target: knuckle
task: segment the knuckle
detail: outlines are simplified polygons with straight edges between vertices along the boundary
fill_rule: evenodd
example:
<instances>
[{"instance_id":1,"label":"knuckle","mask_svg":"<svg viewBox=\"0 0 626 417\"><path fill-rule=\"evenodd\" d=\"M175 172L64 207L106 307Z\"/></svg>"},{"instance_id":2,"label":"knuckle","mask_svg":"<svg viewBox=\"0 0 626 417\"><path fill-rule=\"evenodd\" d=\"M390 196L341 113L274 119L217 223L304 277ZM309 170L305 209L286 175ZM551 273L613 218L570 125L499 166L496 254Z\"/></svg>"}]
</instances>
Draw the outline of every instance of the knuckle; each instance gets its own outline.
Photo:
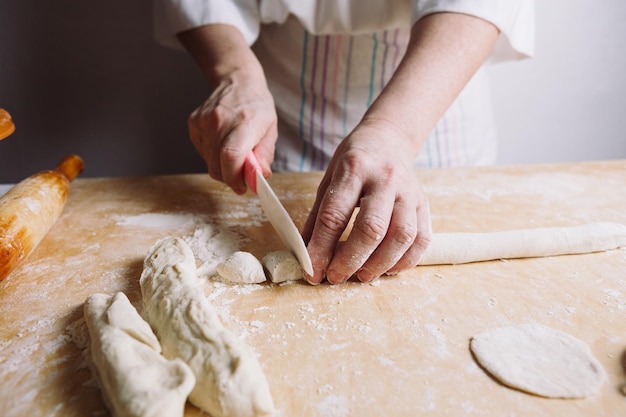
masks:
<instances>
[{"instance_id":1,"label":"knuckle","mask_svg":"<svg viewBox=\"0 0 626 417\"><path fill-rule=\"evenodd\" d=\"M217 130L222 126L232 120L233 116L231 110L225 106L221 105L218 105L211 110L211 111L207 113L207 121L209 125L213 127Z\"/></svg>"},{"instance_id":2,"label":"knuckle","mask_svg":"<svg viewBox=\"0 0 626 417\"><path fill-rule=\"evenodd\" d=\"M202 120L200 110L196 108L189 116L187 120L187 124L192 140L196 136L200 136L202 133Z\"/></svg>"},{"instance_id":3,"label":"knuckle","mask_svg":"<svg viewBox=\"0 0 626 417\"><path fill-rule=\"evenodd\" d=\"M364 216L361 221L355 222L355 227L358 231L367 241L372 242L377 242L381 240L386 233L387 229L387 223L380 217L373 215Z\"/></svg>"},{"instance_id":4,"label":"knuckle","mask_svg":"<svg viewBox=\"0 0 626 417\"><path fill-rule=\"evenodd\" d=\"M397 225L394 231L393 238L394 240L404 247L407 247L414 243L417 234L417 230L413 223L404 223L403 224Z\"/></svg>"},{"instance_id":5,"label":"knuckle","mask_svg":"<svg viewBox=\"0 0 626 417\"><path fill-rule=\"evenodd\" d=\"M406 253L400 260L396 265L395 269L402 270L415 267L421 259L421 252L415 250L411 250Z\"/></svg>"},{"instance_id":6,"label":"knuckle","mask_svg":"<svg viewBox=\"0 0 626 417\"><path fill-rule=\"evenodd\" d=\"M236 116L232 110L227 106L218 103L218 104L197 109L191 114L188 120L188 124L193 124L203 131L208 131L219 132L229 128L236 119Z\"/></svg>"},{"instance_id":7,"label":"knuckle","mask_svg":"<svg viewBox=\"0 0 626 417\"><path fill-rule=\"evenodd\" d=\"M423 251L424 251L430 247L432 240L432 233L428 232L430 233L421 233L415 238L414 245L421 249L420 256Z\"/></svg>"},{"instance_id":8,"label":"knuckle","mask_svg":"<svg viewBox=\"0 0 626 417\"><path fill-rule=\"evenodd\" d=\"M379 181L386 186L387 186L393 183L395 179L398 175L397 167L387 161L380 169L378 175Z\"/></svg>"},{"instance_id":9,"label":"knuckle","mask_svg":"<svg viewBox=\"0 0 626 417\"><path fill-rule=\"evenodd\" d=\"M345 228L348 222L348 218L338 209L333 207L329 207L320 211L318 216L318 220L323 227L329 230L334 233L338 233L342 232Z\"/></svg>"},{"instance_id":10,"label":"knuckle","mask_svg":"<svg viewBox=\"0 0 626 417\"><path fill-rule=\"evenodd\" d=\"M425 252L430 245L431 240L431 236L427 234L417 236L411 247L407 250L401 258L391 270L394 273L399 272L398 271L415 267L419 264Z\"/></svg>"},{"instance_id":11,"label":"knuckle","mask_svg":"<svg viewBox=\"0 0 626 417\"><path fill-rule=\"evenodd\" d=\"M258 118L257 112L253 107L246 106L239 109L237 116L239 122L241 123L245 123L255 119L257 116Z\"/></svg>"},{"instance_id":12,"label":"knuckle","mask_svg":"<svg viewBox=\"0 0 626 417\"><path fill-rule=\"evenodd\" d=\"M364 170L363 164L364 160L362 156L357 150L351 150L344 153L341 158L340 165L340 170L342 177L351 178L357 177L361 176Z\"/></svg>"},{"instance_id":13,"label":"knuckle","mask_svg":"<svg viewBox=\"0 0 626 417\"><path fill-rule=\"evenodd\" d=\"M220 149L220 157L223 162L227 164L231 164L237 161L240 157L241 151L237 147L225 145Z\"/></svg>"}]
</instances>

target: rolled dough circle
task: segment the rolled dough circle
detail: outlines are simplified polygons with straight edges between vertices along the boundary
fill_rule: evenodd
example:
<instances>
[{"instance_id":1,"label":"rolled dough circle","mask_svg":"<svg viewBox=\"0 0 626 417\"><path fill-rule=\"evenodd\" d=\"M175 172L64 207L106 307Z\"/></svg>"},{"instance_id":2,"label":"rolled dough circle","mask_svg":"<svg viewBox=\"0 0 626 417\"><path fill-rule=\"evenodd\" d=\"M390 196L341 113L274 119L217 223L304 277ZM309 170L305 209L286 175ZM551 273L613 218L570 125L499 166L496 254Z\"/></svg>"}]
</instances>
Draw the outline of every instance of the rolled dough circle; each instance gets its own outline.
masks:
<instances>
[{"instance_id":1,"label":"rolled dough circle","mask_svg":"<svg viewBox=\"0 0 626 417\"><path fill-rule=\"evenodd\" d=\"M474 336L470 343L471 350L478 363L497 380L507 386L529 393L551 398L583 398L591 395L598 391L606 379L606 374L601 364L596 360L587 344L567 333L538 324L524 324L515 326L497 328L484 331Z\"/></svg>"}]
</instances>

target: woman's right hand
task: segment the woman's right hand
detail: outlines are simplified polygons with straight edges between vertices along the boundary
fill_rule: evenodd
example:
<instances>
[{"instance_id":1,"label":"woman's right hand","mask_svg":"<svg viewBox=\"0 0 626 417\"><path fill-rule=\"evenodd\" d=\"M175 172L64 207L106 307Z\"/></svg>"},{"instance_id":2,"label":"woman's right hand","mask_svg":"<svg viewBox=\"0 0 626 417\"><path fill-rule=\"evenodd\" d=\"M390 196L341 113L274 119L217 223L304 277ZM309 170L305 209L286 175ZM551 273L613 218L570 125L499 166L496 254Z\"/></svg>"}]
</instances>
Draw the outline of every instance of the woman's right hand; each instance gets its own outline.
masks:
<instances>
[{"instance_id":1,"label":"woman's right hand","mask_svg":"<svg viewBox=\"0 0 626 417\"><path fill-rule=\"evenodd\" d=\"M252 80L247 75L237 72L222 78L208 99L190 115L188 122L190 138L199 153L207 164L209 173L212 178L223 182L239 194L245 193L246 189L243 174L243 166L246 155L253 150L261 166L264 176L270 176L270 165L273 159L275 144L277 136L277 118L273 99L264 80Z\"/></svg>"},{"instance_id":2,"label":"woman's right hand","mask_svg":"<svg viewBox=\"0 0 626 417\"><path fill-rule=\"evenodd\" d=\"M210 177L225 183L240 195L246 191L243 172L243 164L246 157L253 149L265 177L271 174L270 165L273 160L275 144L277 137L277 119L273 97L269 91L262 67L246 42L242 34L236 27L225 24L210 24L179 33L179 39L198 63L213 89L211 94L200 107L195 110L188 119L190 138L197 150L207 164Z\"/></svg>"}]
</instances>

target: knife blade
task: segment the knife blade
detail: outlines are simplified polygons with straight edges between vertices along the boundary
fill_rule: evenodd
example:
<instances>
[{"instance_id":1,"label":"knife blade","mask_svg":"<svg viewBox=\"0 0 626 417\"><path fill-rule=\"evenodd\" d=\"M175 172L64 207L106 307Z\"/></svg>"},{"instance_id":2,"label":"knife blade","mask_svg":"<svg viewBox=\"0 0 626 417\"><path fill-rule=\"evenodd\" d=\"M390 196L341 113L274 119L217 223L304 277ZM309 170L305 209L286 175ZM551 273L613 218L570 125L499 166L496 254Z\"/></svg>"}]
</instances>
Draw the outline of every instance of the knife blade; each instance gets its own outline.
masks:
<instances>
[{"instance_id":1,"label":"knife blade","mask_svg":"<svg viewBox=\"0 0 626 417\"><path fill-rule=\"evenodd\" d=\"M313 276L313 269L311 260L301 235L291 218L262 174L259 162L253 152L250 152L246 158L244 165L244 174L245 182L252 191L258 195L263 210L284 244L291 250L298 260L302 268L309 276Z\"/></svg>"}]
</instances>

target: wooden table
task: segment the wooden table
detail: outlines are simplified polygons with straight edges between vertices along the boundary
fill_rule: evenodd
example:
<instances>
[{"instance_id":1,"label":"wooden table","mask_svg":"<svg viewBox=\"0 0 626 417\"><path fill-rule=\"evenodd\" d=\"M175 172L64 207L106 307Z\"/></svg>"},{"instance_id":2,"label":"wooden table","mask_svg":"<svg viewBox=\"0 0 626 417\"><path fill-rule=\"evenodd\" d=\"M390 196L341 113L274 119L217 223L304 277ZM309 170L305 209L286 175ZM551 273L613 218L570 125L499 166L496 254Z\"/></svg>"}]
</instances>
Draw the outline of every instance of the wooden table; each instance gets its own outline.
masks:
<instances>
[{"instance_id":1,"label":"wooden table","mask_svg":"<svg viewBox=\"0 0 626 417\"><path fill-rule=\"evenodd\" d=\"M255 350L265 371L280 416L406 416L427 415L611 416L626 415L626 400L618 390L626 381L622 362L626 354L626 251L622 249L593 254L487 262L452 266L420 267L367 285L352 281L340 286L302 284L237 286L207 283L206 292L225 324ZM201 222L218 225L240 236L241 248L260 256L283 247L263 216L255 195L238 196L202 174L153 177L76 179L63 215L34 253L0 285L0 416L108 416L80 347L86 343L82 309L85 298L92 293L124 291L137 306L140 299L138 280L146 251L157 239L169 235L186 236ZM434 232L483 231L550 226L566 226L598 221L626 223L626 160L584 163L417 171L431 204ZM605 368L610 379L596 396L582 400L544 399L500 386L476 365L469 350L469 339L476 333L496 326L537 322L566 332L585 341ZM270 181L298 226L302 227L322 174L276 174ZM203 414L188 404L186 416Z\"/></svg>"}]
</instances>

